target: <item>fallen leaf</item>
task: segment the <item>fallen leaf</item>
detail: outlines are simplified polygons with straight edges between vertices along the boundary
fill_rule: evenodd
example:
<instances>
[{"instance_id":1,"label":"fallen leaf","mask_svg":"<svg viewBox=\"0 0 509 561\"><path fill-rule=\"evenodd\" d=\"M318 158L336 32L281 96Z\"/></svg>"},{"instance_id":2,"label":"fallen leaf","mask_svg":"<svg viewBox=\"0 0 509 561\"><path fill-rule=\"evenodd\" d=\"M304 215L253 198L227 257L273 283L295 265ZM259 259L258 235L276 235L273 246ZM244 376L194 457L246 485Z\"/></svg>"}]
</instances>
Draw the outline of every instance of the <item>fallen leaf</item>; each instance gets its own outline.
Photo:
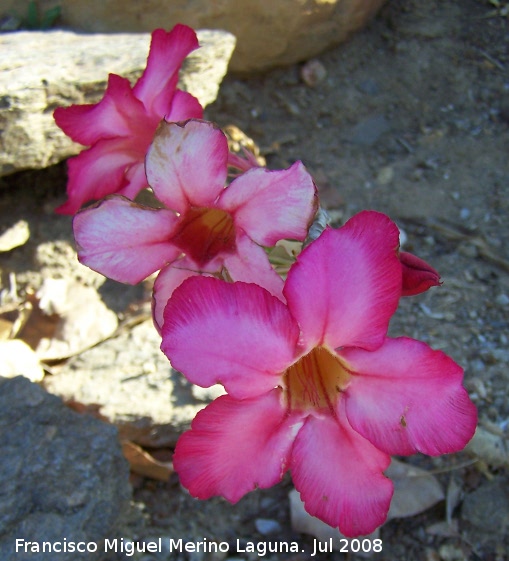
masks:
<instances>
[{"instance_id":1,"label":"fallen leaf","mask_svg":"<svg viewBox=\"0 0 509 561\"><path fill-rule=\"evenodd\" d=\"M162 462L158 461L147 452L137 445L130 441L124 440L122 446L123 453L130 465L131 471L139 475L160 481L167 481L173 472L172 464L169 462Z\"/></svg>"},{"instance_id":2,"label":"fallen leaf","mask_svg":"<svg viewBox=\"0 0 509 561\"><path fill-rule=\"evenodd\" d=\"M499 435L489 431L481 427L477 427L474 436L465 449L469 453L473 454L491 466L496 467L509 466L509 449L504 438Z\"/></svg>"},{"instance_id":3,"label":"fallen leaf","mask_svg":"<svg viewBox=\"0 0 509 561\"><path fill-rule=\"evenodd\" d=\"M20 375L24 376L33 382L40 382L44 377L44 371L35 352L23 341L18 339L11 339L13 340L0 341L0 376L11 378Z\"/></svg>"},{"instance_id":4,"label":"fallen leaf","mask_svg":"<svg viewBox=\"0 0 509 561\"><path fill-rule=\"evenodd\" d=\"M19 336L29 344L42 361L60 360L78 354L100 342L113 334L117 328L118 322L116 314L106 306L95 289L67 279L46 279L36 295L32 299L33 310Z\"/></svg>"},{"instance_id":5,"label":"fallen leaf","mask_svg":"<svg viewBox=\"0 0 509 561\"><path fill-rule=\"evenodd\" d=\"M444 500L445 496L441 486L436 477L425 470L397 460L392 459L390 466L386 471L386 475L394 482L394 493L387 519L400 518L413 516L426 510L438 502Z\"/></svg>"},{"instance_id":6,"label":"fallen leaf","mask_svg":"<svg viewBox=\"0 0 509 561\"><path fill-rule=\"evenodd\" d=\"M297 490L293 489L289 494L290 512L292 529L296 532L311 535L321 541L327 542L332 538L332 549L339 551L344 548L345 544L345 536L339 532L339 530L330 526L317 518L312 516L304 509L304 505ZM379 528L372 533L364 537L372 540L379 537ZM374 552L364 552L360 551L355 554L364 557L370 557Z\"/></svg>"}]
</instances>

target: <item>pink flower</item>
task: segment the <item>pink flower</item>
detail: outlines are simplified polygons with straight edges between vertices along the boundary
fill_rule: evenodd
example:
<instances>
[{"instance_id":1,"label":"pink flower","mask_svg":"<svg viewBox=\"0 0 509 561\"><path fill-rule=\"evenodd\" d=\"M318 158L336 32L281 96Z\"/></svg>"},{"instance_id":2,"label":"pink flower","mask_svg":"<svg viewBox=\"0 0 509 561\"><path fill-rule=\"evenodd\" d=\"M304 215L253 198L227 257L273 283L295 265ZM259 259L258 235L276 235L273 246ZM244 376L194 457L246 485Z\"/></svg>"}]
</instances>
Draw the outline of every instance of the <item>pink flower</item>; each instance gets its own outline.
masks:
<instances>
[{"instance_id":1,"label":"pink flower","mask_svg":"<svg viewBox=\"0 0 509 561\"><path fill-rule=\"evenodd\" d=\"M73 214L86 202L117 192L133 199L147 184L144 168L144 158L159 123L163 118L172 121L203 117L203 110L197 99L190 94L176 89L180 67L185 57L199 46L195 32L187 26L177 24L169 33L160 28L153 32L146 69L133 88L127 79L114 74L109 74L108 85L103 99L97 104L72 106L55 110L54 117L58 126L74 141L91 147L68 161L68 201L58 208L57 212L64 214Z\"/></svg>"},{"instance_id":2,"label":"pink flower","mask_svg":"<svg viewBox=\"0 0 509 561\"><path fill-rule=\"evenodd\" d=\"M117 281L135 284L161 269L154 286L154 320L161 328L164 308L173 290L187 277L198 274L221 275L227 274L231 279L257 283L280 298L284 282L273 269L262 246L271 246L284 237L303 241L316 210L316 190L311 177L300 162L283 171L269 171L264 168L254 168L239 176L227 187L228 148L226 136L210 122L192 120L182 123L162 123L147 154L146 170L149 183L163 208L156 209L136 204L125 197L113 196L78 213L73 223L80 261L89 267Z\"/></svg>"},{"instance_id":3,"label":"pink flower","mask_svg":"<svg viewBox=\"0 0 509 561\"><path fill-rule=\"evenodd\" d=\"M283 292L287 305L255 284L223 282L212 278L190 278L176 289L165 310L162 349L174 366L192 382L204 387L221 382L229 393L215 400L196 416L189 431L180 436L173 462L183 484L193 496L203 499L219 495L234 503L252 489L272 487L289 470L308 512L349 536L368 534L385 521L393 491L392 482L383 475L392 455L406 455L418 452L435 455L461 450L472 436L476 425L476 410L462 385L462 369L447 355L411 338L386 338L387 327L400 299L402 278L398 254L398 229L385 215L368 211L358 214L337 230L329 228L303 251L289 271Z\"/></svg>"},{"instance_id":4,"label":"pink flower","mask_svg":"<svg viewBox=\"0 0 509 561\"><path fill-rule=\"evenodd\" d=\"M439 273L425 261L414 255L406 252L399 252L399 257L402 267L403 273L402 296L410 296L422 293L434 286L440 286L441 282Z\"/></svg>"}]
</instances>

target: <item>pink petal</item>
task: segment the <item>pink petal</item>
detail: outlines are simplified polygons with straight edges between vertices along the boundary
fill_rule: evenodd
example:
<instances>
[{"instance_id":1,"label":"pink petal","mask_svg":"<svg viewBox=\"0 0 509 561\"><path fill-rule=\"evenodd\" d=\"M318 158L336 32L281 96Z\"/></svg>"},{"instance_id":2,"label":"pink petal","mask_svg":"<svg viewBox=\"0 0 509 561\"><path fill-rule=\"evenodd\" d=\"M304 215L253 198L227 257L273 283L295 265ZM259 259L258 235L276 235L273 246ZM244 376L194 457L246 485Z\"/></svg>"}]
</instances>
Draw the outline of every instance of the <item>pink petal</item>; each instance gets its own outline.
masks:
<instances>
[{"instance_id":1,"label":"pink petal","mask_svg":"<svg viewBox=\"0 0 509 561\"><path fill-rule=\"evenodd\" d=\"M162 268L154 283L152 309L154 322L159 332L161 331L164 320L163 314L169 299L175 290L183 281L191 276L201 274L188 258L184 257Z\"/></svg>"},{"instance_id":2,"label":"pink petal","mask_svg":"<svg viewBox=\"0 0 509 561\"><path fill-rule=\"evenodd\" d=\"M57 108L54 112L54 117L58 126L73 140L89 147L101 139L129 136L135 132L140 133L147 124L148 115L142 103L132 93L129 80L110 73L106 91L102 100L98 104L74 105L64 108ZM155 131L157 120L151 123Z\"/></svg>"},{"instance_id":3,"label":"pink petal","mask_svg":"<svg viewBox=\"0 0 509 561\"><path fill-rule=\"evenodd\" d=\"M463 371L454 361L442 352L433 350L422 342L407 338L386 339L385 344L373 353L357 349L345 349L339 353L355 373L346 392L346 411L349 421L356 430L380 449L390 454L404 455L420 452L430 455L437 455L460 451L473 436L477 422L476 410L462 385Z\"/></svg>"},{"instance_id":4,"label":"pink petal","mask_svg":"<svg viewBox=\"0 0 509 561\"><path fill-rule=\"evenodd\" d=\"M364 211L354 216L342 227L336 230L329 228L301 253L289 272L283 293L293 316L297 319L307 346L311 347L325 344L331 348L350 346L358 346L368 349L375 349L383 343L390 319L397 307L401 291L401 267L396 253L399 243L399 231L393 222L383 214L371 211Z\"/></svg>"},{"instance_id":5,"label":"pink petal","mask_svg":"<svg viewBox=\"0 0 509 561\"><path fill-rule=\"evenodd\" d=\"M161 117L166 114L178 81L178 73L183 61L189 53L199 47L198 39L194 30L184 25L178 24L168 33L163 29L157 29L152 32L151 43L146 68L133 90L137 98L141 100L150 112Z\"/></svg>"},{"instance_id":6,"label":"pink petal","mask_svg":"<svg viewBox=\"0 0 509 561\"><path fill-rule=\"evenodd\" d=\"M68 180L67 189L68 201L58 208L57 212L64 214L75 214L86 201L98 200L108 195L124 190L129 186L129 192L139 192L147 183L144 175L134 174L131 185L125 173L139 161L143 161L143 157L139 152L139 146L134 145L132 139L119 138L102 140L96 143L92 148L82 151L79 155L68 160Z\"/></svg>"},{"instance_id":7,"label":"pink petal","mask_svg":"<svg viewBox=\"0 0 509 561\"><path fill-rule=\"evenodd\" d=\"M170 241L177 218L173 212L163 209L154 209L138 205L118 195L104 200L96 206L87 208L76 215L73 221L74 234L78 248L78 257L82 263L108 277L121 282L136 284L177 257L180 251L172 245Z\"/></svg>"},{"instance_id":8,"label":"pink petal","mask_svg":"<svg viewBox=\"0 0 509 561\"><path fill-rule=\"evenodd\" d=\"M377 450L372 444L351 429L343 414L337 420L330 416L308 418L298 434L293 448L290 469L295 487L299 491L307 512L333 527L338 527L343 534L350 537L369 534L385 522L393 492L392 482L382 474L390 462L390 456Z\"/></svg>"},{"instance_id":9,"label":"pink petal","mask_svg":"<svg viewBox=\"0 0 509 561\"><path fill-rule=\"evenodd\" d=\"M203 119L203 109L198 101L194 96L187 92L179 90L176 90L172 100L169 112L164 115L166 121L170 122L183 121L189 119Z\"/></svg>"},{"instance_id":10,"label":"pink petal","mask_svg":"<svg viewBox=\"0 0 509 561\"><path fill-rule=\"evenodd\" d=\"M210 122L191 120L184 123L168 123L163 121L159 127L147 155L146 164L147 178L156 195L167 207L183 214L190 206L201 207L211 207L223 189L227 174L228 145L225 135Z\"/></svg>"},{"instance_id":11,"label":"pink petal","mask_svg":"<svg viewBox=\"0 0 509 561\"><path fill-rule=\"evenodd\" d=\"M197 498L204 499L219 495L234 503L247 493L257 488L268 488L280 481L287 469L288 456L296 433L300 426L300 421L294 416L288 416L281 402L281 391L277 389L254 399L236 400L227 395L221 396L197 414L191 425L191 430L184 433L178 441L173 460L175 469L179 475L182 484Z\"/></svg>"},{"instance_id":12,"label":"pink petal","mask_svg":"<svg viewBox=\"0 0 509 561\"><path fill-rule=\"evenodd\" d=\"M234 215L236 225L244 230L253 240L262 245L271 246L281 239L291 239L304 240L317 208L316 189L311 177L301 162L297 162L288 169L280 171L270 171L264 168L255 168L243 174L233 181L221 196L220 206Z\"/></svg>"},{"instance_id":13,"label":"pink petal","mask_svg":"<svg viewBox=\"0 0 509 561\"><path fill-rule=\"evenodd\" d=\"M235 281L240 281L257 284L268 291L279 299L284 301L282 294L284 284L282 279L275 271L269 261L266 252L259 246L244 235L238 233L236 241L236 253L224 256L224 264L231 278Z\"/></svg>"},{"instance_id":14,"label":"pink petal","mask_svg":"<svg viewBox=\"0 0 509 561\"><path fill-rule=\"evenodd\" d=\"M259 395L277 386L282 372L293 362L298 336L298 329L284 304L257 285L242 283L228 283L214 278L192 277L183 282L174 292L165 309L161 348L176 369L180 371L193 383L207 387L219 382L237 399Z\"/></svg>"}]
</instances>

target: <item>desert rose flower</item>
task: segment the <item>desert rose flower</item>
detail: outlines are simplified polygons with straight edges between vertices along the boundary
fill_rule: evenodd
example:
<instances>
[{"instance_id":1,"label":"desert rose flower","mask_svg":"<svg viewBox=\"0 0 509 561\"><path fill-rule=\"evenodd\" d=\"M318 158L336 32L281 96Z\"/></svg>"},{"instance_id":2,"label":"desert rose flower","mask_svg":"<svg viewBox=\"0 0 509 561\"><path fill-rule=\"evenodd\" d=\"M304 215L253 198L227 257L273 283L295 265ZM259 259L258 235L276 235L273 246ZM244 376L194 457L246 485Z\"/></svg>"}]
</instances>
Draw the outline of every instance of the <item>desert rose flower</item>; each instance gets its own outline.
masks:
<instances>
[{"instance_id":1,"label":"desert rose flower","mask_svg":"<svg viewBox=\"0 0 509 561\"><path fill-rule=\"evenodd\" d=\"M133 199L147 184L144 167L144 158L159 123L163 118L172 121L203 117L203 110L197 99L188 93L177 89L178 74L184 58L199 46L196 34L191 28L177 24L170 32L160 29L153 31L146 69L133 88L129 80L111 73L103 100L96 104L78 105L55 109L54 116L57 125L74 141L90 147L68 161L68 200L56 210L63 214L74 214L86 202L100 199L110 194L119 193Z\"/></svg>"},{"instance_id":2,"label":"desert rose flower","mask_svg":"<svg viewBox=\"0 0 509 561\"><path fill-rule=\"evenodd\" d=\"M193 383L205 387L221 382L228 392L203 409L177 443L173 462L183 485L196 497L203 499L219 495L234 503L251 490L275 485L288 469L308 512L349 536L368 534L385 521L393 492L393 484L383 473L390 463L390 455L407 455L417 452L435 455L461 450L473 435L476 424L476 410L462 385L463 371L451 358L421 342L406 337L387 338L387 328L401 295L402 274L398 254L398 228L383 214L366 211L355 216L338 230L329 228L303 251L288 273L283 292L286 304L255 284L226 282L211 278L189 278L176 289L165 310L161 347L172 363Z\"/></svg>"},{"instance_id":3,"label":"desert rose flower","mask_svg":"<svg viewBox=\"0 0 509 561\"><path fill-rule=\"evenodd\" d=\"M316 189L311 177L299 161L286 170L270 171L265 168L254 168L236 178L225 188L229 156L227 140L223 132L213 124L205 121L192 120L182 123L161 123L147 155L146 170L148 181L163 208L157 209L137 204L124 197L112 196L94 206L84 209L75 216L73 226L80 262L116 281L135 284L162 268L154 284L154 317L156 325L161 328L164 308L173 290L187 277L198 274L226 276L230 279L256 283L282 299L283 282L271 266L263 246L271 246L283 238L304 240L316 210Z\"/></svg>"}]
</instances>

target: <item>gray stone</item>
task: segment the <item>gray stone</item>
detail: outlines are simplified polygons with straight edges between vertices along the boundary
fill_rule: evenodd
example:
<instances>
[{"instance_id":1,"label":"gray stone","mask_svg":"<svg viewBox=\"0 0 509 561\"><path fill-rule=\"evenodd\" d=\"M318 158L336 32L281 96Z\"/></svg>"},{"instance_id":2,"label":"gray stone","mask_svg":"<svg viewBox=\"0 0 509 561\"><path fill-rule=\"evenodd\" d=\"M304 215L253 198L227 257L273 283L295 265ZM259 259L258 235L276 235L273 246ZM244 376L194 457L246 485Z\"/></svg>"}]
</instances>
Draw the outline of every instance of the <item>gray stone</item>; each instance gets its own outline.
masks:
<instances>
[{"instance_id":1,"label":"gray stone","mask_svg":"<svg viewBox=\"0 0 509 561\"><path fill-rule=\"evenodd\" d=\"M47 390L68 399L73 399L85 404L99 404L101 413L119 428L121 437L146 446L171 446L175 444L180 434L187 429L198 411L206 406L206 402L217 396L216 388L203 392L198 391L179 373L171 368L169 361L160 350L161 339L150 320L129 329L72 359L64 365L58 375L44 379Z\"/></svg>"},{"instance_id":2,"label":"gray stone","mask_svg":"<svg viewBox=\"0 0 509 561\"><path fill-rule=\"evenodd\" d=\"M0 128L2 132L0 139L0 176L29 168L40 169L78 153L83 147L73 142L55 125L52 114L56 107L74 104L95 103L102 98L109 72L135 80L144 69L149 48L150 34L82 35L65 31L43 32L18 32L0 35ZM197 97L204 106L214 101L235 45L235 37L226 31L197 31L201 47L191 54L181 75L182 87Z\"/></svg>"},{"instance_id":3,"label":"gray stone","mask_svg":"<svg viewBox=\"0 0 509 561\"><path fill-rule=\"evenodd\" d=\"M130 510L130 489L128 481L129 468L121 452L115 428L96 419L73 412L58 399L23 377L10 379L0 378L0 509L0 558L4 561L41 561L53 558L62 561L74 561L77 557L76 553L63 552L58 554L36 553L27 555L15 550L16 539L34 542L78 541L99 543L97 554L87 553L87 561L104 560L104 549L100 547L103 539L114 537Z\"/></svg>"}]
</instances>

